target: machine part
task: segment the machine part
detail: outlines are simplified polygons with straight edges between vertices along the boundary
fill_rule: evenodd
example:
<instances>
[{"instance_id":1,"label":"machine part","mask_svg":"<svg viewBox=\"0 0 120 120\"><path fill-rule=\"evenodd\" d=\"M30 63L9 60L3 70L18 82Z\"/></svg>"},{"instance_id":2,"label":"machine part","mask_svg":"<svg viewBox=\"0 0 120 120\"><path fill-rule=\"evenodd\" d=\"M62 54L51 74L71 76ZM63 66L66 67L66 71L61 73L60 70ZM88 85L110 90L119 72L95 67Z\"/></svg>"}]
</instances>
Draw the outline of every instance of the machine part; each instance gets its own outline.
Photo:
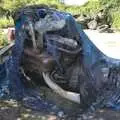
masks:
<instances>
[{"instance_id":1,"label":"machine part","mask_svg":"<svg viewBox=\"0 0 120 120\"><path fill-rule=\"evenodd\" d=\"M75 55L81 52L83 50L81 49L83 48L79 47L73 50L68 50L70 49L63 48L63 45L62 47L60 46L55 46L54 45L55 49L68 54ZM50 44L46 44L46 47L52 47L53 46L52 43Z\"/></svg>"},{"instance_id":2,"label":"machine part","mask_svg":"<svg viewBox=\"0 0 120 120\"><path fill-rule=\"evenodd\" d=\"M43 77L46 83L51 89L62 97L69 100L74 102L80 104L80 94L74 92L66 91L64 90L50 79L49 74L50 73L47 73L43 72Z\"/></svg>"},{"instance_id":3,"label":"machine part","mask_svg":"<svg viewBox=\"0 0 120 120\"><path fill-rule=\"evenodd\" d=\"M42 10L44 10L49 11L50 7L49 9L47 5L40 4L42 5L35 5L27 6L22 8L16 9L16 10L13 14L12 16L16 24L16 21L20 19L22 15L23 17L24 15L27 16L32 16L30 17L36 19L34 20L39 20L39 18L41 17L42 19L43 16L42 15L46 15L44 14L41 15L41 9ZM40 17L39 16L37 15L40 15Z\"/></svg>"},{"instance_id":4,"label":"machine part","mask_svg":"<svg viewBox=\"0 0 120 120\"><path fill-rule=\"evenodd\" d=\"M39 32L37 36L36 42L37 44L37 48L39 49L43 49L43 45L44 47L43 43L44 45L43 38L43 33L41 32Z\"/></svg>"},{"instance_id":5,"label":"machine part","mask_svg":"<svg viewBox=\"0 0 120 120\"><path fill-rule=\"evenodd\" d=\"M65 20L61 19L62 20L54 20L53 18L49 18L52 16L45 15L47 16L43 19L39 19L41 20L35 23L35 30L39 32L40 33L44 33L48 31L54 31L62 29L65 25L66 24Z\"/></svg>"},{"instance_id":6,"label":"machine part","mask_svg":"<svg viewBox=\"0 0 120 120\"><path fill-rule=\"evenodd\" d=\"M52 56L51 56L46 53L45 52L40 54L35 51L33 50L35 49L25 48L24 51L24 57L22 58L26 58L25 59L22 64L23 64L24 67L29 70L31 65L31 70L35 70L35 69L39 71L45 72L49 72L50 71L54 68L55 62L55 61ZM29 64L29 68L27 67Z\"/></svg>"},{"instance_id":7,"label":"machine part","mask_svg":"<svg viewBox=\"0 0 120 120\"><path fill-rule=\"evenodd\" d=\"M36 45L35 35L32 22L30 20L29 22L30 34L31 34L33 45L34 49L37 49L37 43Z\"/></svg>"},{"instance_id":8,"label":"machine part","mask_svg":"<svg viewBox=\"0 0 120 120\"><path fill-rule=\"evenodd\" d=\"M77 41L76 41L72 39L66 38L59 35L47 35L45 36L48 41L54 41L59 43L60 44L68 46L74 49L74 47L75 49L78 45Z\"/></svg>"},{"instance_id":9,"label":"machine part","mask_svg":"<svg viewBox=\"0 0 120 120\"><path fill-rule=\"evenodd\" d=\"M38 42L39 44L37 45L41 48L43 48L43 36L45 32L50 31L55 31L61 29L65 26L66 23L65 20L57 20L57 21L53 19L55 18L52 18L52 14L50 17L50 15L46 15L45 18L41 18L40 20L35 23L35 29L38 33L39 34L38 37L39 35Z\"/></svg>"}]
</instances>

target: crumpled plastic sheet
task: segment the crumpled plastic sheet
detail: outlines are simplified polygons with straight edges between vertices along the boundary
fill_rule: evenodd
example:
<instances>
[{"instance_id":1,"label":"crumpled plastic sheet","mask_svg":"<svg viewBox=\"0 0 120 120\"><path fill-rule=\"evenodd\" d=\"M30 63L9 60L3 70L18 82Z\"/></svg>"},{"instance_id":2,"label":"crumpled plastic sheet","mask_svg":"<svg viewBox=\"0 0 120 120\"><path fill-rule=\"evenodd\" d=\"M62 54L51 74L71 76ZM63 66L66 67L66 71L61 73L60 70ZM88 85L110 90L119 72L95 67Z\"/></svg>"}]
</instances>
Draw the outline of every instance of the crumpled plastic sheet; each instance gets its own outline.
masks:
<instances>
[{"instance_id":1,"label":"crumpled plastic sheet","mask_svg":"<svg viewBox=\"0 0 120 120\"><path fill-rule=\"evenodd\" d=\"M25 14L21 14L21 19L16 21L15 24L15 35L16 41L15 39L15 44L12 50L12 54L9 58L9 59L5 61L6 62L1 65L0 66L0 98L3 99L14 99L22 101L26 108L27 107L28 107L32 109L46 111L44 112L52 111L56 112L60 110L60 108L52 109L55 104L50 101L44 101L40 96L39 90L35 89L27 88L26 87L23 82L25 78L24 77L21 73L20 75L20 63L23 51L24 45L24 43L23 45L26 35L26 34L23 28L24 23L27 21L28 21L28 19ZM54 16L55 16L56 19L60 19L63 18L67 20L74 21L72 16L69 14L59 12L55 12ZM51 52L52 53L55 58L57 54L56 54L53 49ZM40 11L40 16L43 15ZM50 53L50 48L47 48Z\"/></svg>"},{"instance_id":2,"label":"crumpled plastic sheet","mask_svg":"<svg viewBox=\"0 0 120 120\"><path fill-rule=\"evenodd\" d=\"M118 59L116 59L110 58L105 55L98 49L97 48L92 42L86 34L79 28L78 28L80 31L80 36L83 43L83 51L84 59L83 57L84 64L87 70L88 70L92 73L90 73L95 79L95 81L93 80L94 87L95 86L97 86L96 82L95 82L97 78L99 82L100 81L101 81L101 76L100 78L99 74L101 71L102 70L108 74L108 76L106 76L103 78L102 78L103 80L107 80L107 85L102 88L99 89L100 93L98 92L97 94L96 101L91 104L90 109L93 110L97 108L101 108L105 107L114 109L115 110L120 110L120 71L120 60ZM110 70L111 72L113 74L110 74ZM98 73L97 75L97 71L98 69ZM98 86L99 87L99 84Z\"/></svg>"},{"instance_id":3,"label":"crumpled plastic sheet","mask_svg":"<svg viewBox=\"0 0 120 120\"><path fill-rule=\"evenodd\" d=\"M15 99L23 101L26 107L30 107L33 109L40 110L44 111L42 109L50 111L53 105L53 104L48 101L46 102L42 100L37 90L38 89L30 89L25 87L23 81L24 77L20 74L19 70L21 57L23 52L23 45L25 38L26 34L24 30L22 29L24 24L27 18L23 13L21 20L17 21L15 26L16 34L16 38L15 45L12 51L12 54L7 61L1 65L0 66L0 98L3 99ZM112 68L118 68L117 72L118 71L119 71L120 61L115 59L109 58L99 51L93 44L86 35L81 28L81 26L75 23L73 17L69 14L59 12L55 12L55 16L69 20L70 24L76 24L77 27L80 34L80 41L82 41L83 53L83 63L86 69L92 72L89 73L93 76L93 78L97 79L97 75L98 75L101 68L105 68L104 70L106 73L109 67L112 71ZM98 90L102 92L99 93L99 91L95 101L92 103L90 108L93 109L100 107L107 107L112 108L116 110L120 110L120 87L119 82L120 84L119 78L120 80L119 72L114 74L112 78L110 78L108 82L109 84L107 85L109 89ZM99 78L97 84L96 80L92 81L94 85L95 86L99 85ZM118 81L112 81L114 76L116 76L116 75L119 77L115 79ZM53 55L55 58L57 55L56 51ZM104 66L98 66L102 64ZM52 50L52 52L54 51L56 50ZM108 78L103 78L106 79ZM115 83L118 82L117 84Z\"/></svg>"}]
</instances>

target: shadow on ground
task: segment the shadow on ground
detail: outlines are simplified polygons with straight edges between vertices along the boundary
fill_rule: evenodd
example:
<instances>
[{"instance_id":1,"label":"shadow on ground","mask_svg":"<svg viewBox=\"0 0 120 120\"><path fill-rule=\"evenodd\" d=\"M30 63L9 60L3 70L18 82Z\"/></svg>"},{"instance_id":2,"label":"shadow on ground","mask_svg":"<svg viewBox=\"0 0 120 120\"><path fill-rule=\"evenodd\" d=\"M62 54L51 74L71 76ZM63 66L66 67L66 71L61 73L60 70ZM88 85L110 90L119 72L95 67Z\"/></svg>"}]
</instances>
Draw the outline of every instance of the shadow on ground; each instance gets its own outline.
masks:
<instances>
[{"instance_id":1,"label":"shadow on ground","mask_svg":"<svg viewBox=\"0 0 120 120\"><path fill-rule=\"evenodd\" d=\"M59 111L57 114L53 112L46 113L29 109L30 108L25 108L21 103L11 99L12 100L1 100L0 103L0 120L120 120L120 112L116 111L108 110L107 109L97 110L96 112L92 113L80 114L79 104L75 104L64 99L57 95L48 88L44 87L40 89L41 93L41 94L45 100L53 101L56 105L52 107L59 108L61 108L65 111Z\"/></svg>"}]
</instances>

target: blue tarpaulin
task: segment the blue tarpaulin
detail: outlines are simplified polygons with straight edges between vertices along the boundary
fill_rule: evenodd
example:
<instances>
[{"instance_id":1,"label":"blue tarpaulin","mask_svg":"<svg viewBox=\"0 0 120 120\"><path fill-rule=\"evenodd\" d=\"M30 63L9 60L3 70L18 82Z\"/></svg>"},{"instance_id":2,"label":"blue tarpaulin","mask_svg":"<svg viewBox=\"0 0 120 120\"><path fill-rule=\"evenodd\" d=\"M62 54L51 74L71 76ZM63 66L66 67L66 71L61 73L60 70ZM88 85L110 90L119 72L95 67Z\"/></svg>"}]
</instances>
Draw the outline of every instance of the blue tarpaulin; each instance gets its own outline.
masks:
<instances>
[{"instance_id":1,"label":"blue tarpaulin","mask_svg":"<svg viewBox=\"0 0 120 120\"><path fill-rule=\"evenodd\" d=\"M78 31L79 31L80 35L80 42L82 42L83 59L83 63L86 69L86 73L88 70L92 79L89 79L89 81L96 89L97 93L94 100L91 104L91 108L102 107L108 107L120 110L120 72L119 74L120 66L120 60L117 60L113 58L110 58L106 56L96 48L96 47L89 39L83 31L80 25L78 26L73 17L69 14L58 12L57 11L55 15L56 15L65 19L69 20L70 24L75 24ZM39 110L43 109L47 109L51 107L52 105L48 103L49 104L45 104L44 102L37 93L37 90L35 89L26 88L23 81L24 77L20 72L20 63L23 52L24 46L24 41L26 36L26 32L24 31L23 26L27 20L27 18L25 14L21 14L21 19L17 20L15 24L15 31L16 29L15 36L16 36L15 45L12 51L12 55L1 66L0 64L0 98L3 99L8 99L12 98L23 101L24 98L24 103L32 108ZM89 99L86 100L89 101ZM95 96L90 96L93 97Z\"/></svg>"}]
</instances>

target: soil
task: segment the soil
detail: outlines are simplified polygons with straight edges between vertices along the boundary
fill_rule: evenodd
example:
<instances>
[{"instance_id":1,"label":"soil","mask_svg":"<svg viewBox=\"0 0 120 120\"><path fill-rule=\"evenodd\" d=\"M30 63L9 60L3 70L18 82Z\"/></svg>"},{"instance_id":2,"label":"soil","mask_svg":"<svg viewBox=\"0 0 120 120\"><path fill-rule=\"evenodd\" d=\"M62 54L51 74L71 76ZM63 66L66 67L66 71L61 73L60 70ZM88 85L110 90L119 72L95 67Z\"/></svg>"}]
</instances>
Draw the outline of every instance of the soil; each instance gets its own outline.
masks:
<instances>
[{"instance_id":1,"label":"soil","mask_svg":"<svg viewBox=\"0 0 120 120\"><path fill-rule=\"evenodd\" d=\"M77 104L71 102L62 98L55 93L51 90L48 88L44 87L40 89L41 93L44 97L45 100L53 101L56 104L52 107L57 108L59 108L63 110L64 111L58 111L57 114L53 112L45 113L46 112L37 111L24 107L25 106L21 103L17 101L12 99L8 100L1 100L0 103L0 120L120 120L120 113L119 111L115 111L106 109L102 109L98 110L93 113L90 113L80 114L80 106Z\"/></svg>"}]
</instances>

